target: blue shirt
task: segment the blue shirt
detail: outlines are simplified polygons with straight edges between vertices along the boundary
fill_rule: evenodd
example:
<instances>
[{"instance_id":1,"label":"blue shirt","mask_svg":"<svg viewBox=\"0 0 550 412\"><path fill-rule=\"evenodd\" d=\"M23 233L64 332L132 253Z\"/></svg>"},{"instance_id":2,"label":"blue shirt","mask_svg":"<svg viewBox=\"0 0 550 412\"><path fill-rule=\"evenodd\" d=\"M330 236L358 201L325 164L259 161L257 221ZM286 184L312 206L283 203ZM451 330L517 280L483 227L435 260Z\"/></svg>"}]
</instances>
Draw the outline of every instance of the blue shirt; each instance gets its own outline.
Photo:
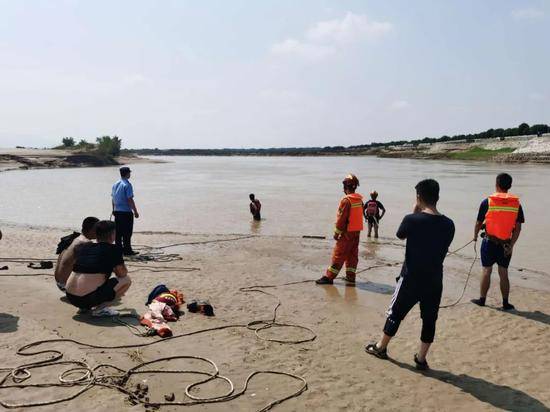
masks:
<instances>
[{"instance_id":1,"label":"blue shirt","mask_svg":"<svg viewBox=\"0 0 550 412\"><path fill-rule=\"evenodd\" d=\"M134 196L132 184L126 179L121 179L113 185L112 190L112 198L114 205L114 211L127 212L133 212L129 204L128 199Z\"/></svg>"}]
</instances>

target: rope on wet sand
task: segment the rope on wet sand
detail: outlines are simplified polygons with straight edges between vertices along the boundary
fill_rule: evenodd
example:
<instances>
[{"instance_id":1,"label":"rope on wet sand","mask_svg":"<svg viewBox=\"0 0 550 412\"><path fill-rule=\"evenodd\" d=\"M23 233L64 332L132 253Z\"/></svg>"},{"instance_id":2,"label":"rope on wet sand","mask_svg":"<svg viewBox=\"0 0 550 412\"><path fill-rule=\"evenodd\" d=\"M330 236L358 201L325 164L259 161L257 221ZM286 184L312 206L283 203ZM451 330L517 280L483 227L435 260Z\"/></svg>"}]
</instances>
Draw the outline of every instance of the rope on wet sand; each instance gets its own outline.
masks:
<instances>
[{"instance_id":1,"label":"rope on wet sand","mask_svg":"<svg viewBox=\"0 0 550 412\"><path fill-rule=\"evenodd\" d=\"M297 397L307 390L307 382L303 377L287 372L272 370L258 370L250 373L244 382L242 389L236 392L232 380L219 374L218 368L214 362L206 358L195 356L181 355L161 358L151 361L141 363L126 371L112 364L101 364L92 368L86 361L62 361L65 352L55 349L39 349L40 345L70 343L90 349L129 349L146 347L180 338L217 331L242 328L253 331L259 340L284 344L299 344L313 341L318 336L310 328L300 325L277 322L277 311L283 305L277 296L261 290L268 287L284 286L280 285L264 286L256 285L239 289L243 293L259 293L277 299L271 318L251 321L245 324L231 324L208 328L180 334L167 338L134 344L109 346L86 343L71 339L64 338L35 341L19 348L16 353L21 356L48 355L47 359L25 364L12 368L4 368L0 370L8 373L0 380L0 390L45 387L81 387L76 392L65 397L40 402L10 403L0 399L0 404L5 408L20 408L58 404L74 399L93 387L100 386L118 390L128 396L129 403L138 404L152 408L170 405L187 406L201 404L227 402L235 399L245 394L252 379L259 375L276 375L288 377L301 383L300 387L295 391L266 405L259 411L267 411L286 400ZM157 374L163 373L200 375L204 377L184 388L188 400L178 401L153 401L132 389L128 385L129 377L140 373ZM214 372L206 372L194 369L142 369L146 366L165 361L173 361L179 359L191 359L203 361L211 365ZM32 375L30 371L37 368L54 366L59 365L70 365L71 367L58 374L58 382L39 383L37 384L25 383ZM230 386L227 394L211 397L198 397L192 390L213 380L223 380ZM308 332L311 336L298 339L286 339L263 337L261 332L271 328L280 328L282 327L293 328ZM104 368L114 369L117 373L101 374L97 371ZM118 323L126 323L117 318ZM307 283L302 281L293 283Z\"/></svg>"}]
</instances>

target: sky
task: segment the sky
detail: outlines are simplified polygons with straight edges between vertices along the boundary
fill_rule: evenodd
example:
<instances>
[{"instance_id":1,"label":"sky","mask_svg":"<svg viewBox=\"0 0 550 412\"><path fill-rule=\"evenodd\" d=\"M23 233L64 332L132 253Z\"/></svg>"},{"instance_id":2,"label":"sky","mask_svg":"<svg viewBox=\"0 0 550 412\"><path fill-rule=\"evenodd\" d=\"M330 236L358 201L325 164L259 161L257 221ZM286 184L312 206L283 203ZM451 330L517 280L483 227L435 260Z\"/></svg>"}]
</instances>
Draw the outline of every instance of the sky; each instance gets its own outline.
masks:
<instances>
[{"instance_id":1,"label":"sky","mask_svg":"<svg viewBox=\"0 0 550 412\"><path fill-rule=\"evenodd\" d=\"M482 131L492 127L513 127L521 123L550 123L550 0L463 0L459 1L421 0L363 1L345 0L209 0L205 1L77 0L54 1L0 0L0 147L26 146L51 147L67 136L92 141L103 135L119 135L125 148L221 148L350 145Z\"/></svg>"}]
</instances>

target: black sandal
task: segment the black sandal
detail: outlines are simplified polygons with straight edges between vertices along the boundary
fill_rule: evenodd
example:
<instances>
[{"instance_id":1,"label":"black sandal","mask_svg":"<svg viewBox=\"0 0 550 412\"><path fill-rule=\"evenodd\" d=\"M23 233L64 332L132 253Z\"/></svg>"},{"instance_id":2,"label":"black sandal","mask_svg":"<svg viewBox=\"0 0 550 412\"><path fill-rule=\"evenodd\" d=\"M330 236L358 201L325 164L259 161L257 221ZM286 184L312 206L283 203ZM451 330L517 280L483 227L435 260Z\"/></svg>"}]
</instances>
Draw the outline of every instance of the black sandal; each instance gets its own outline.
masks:
<instances>
[{"instance_id":1,"label":"black sandal","mask_svg":"<svg viewBox=\"0 0 550 412\"><path fill-rule=\"evenodd\" d=\"M420 362L418 358L418 354L415 354L414 357L415 366L417 370L421 370L423 371L428 370L430 369L428 364L426 360L425 360L422 362Z\"/></svg>"},{"instance_id":2,"label":"black sandal","mask_svg":"<svg viewBox=\"0 0 550 412\"><path fill-rule=\"evenodd\" d=\"M387 350L388 349L381 349L377 347L376 343L371 343L366 346L365 349L366 352L377 357L381 359L388 359Z\"/></svg>"}]
</instances>

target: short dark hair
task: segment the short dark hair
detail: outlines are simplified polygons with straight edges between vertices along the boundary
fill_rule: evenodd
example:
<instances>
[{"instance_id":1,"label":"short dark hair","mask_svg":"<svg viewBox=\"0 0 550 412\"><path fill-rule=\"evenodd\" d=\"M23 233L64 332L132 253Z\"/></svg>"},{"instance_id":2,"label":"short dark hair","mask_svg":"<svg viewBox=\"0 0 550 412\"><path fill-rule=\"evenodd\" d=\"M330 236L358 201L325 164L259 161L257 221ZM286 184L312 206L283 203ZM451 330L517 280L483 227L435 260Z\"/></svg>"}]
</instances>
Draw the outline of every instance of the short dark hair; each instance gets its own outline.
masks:
<instances>
[{"instance_id":1,"label":"short dark hair","mask_svg":"<svg viewBox=\"0 0 550 412\"><path fill-rule=\"evenodd\" d=\"M256 199L255 198L255 196L252 192L250 195L249 193L249 198L252 200Z\"/></svg>"},{"instance_id":2,"label":"short dark hair","mask_svg":"<svg viewBox=\"0 0 550 412\"><path fill-rule=\"evenodd\" d=\"M84 219L82 223L82 233L88 233L92 231L97 223L99 222L99 219L95 217L89 216Z\"/></svg>"},{"instance_id":3,"label":"short dark hair","mask_svg":"<svg viewBox=\"0 0 550 412\"><path fill-rule=\"evenodd\" d=\"M512 186L512 180L513 182L512 176L507 173L500 173L496 178L496 185L500 188L504 190L509 190Z\"/></svg>"},{"instance_id":4,"label":"short dark hair","mask_svg":"<svg viewBox=\"0 0 550 412\"><path fill-rule=\"evenodd\" d=\"M124 178L124 177L128 176L131 172L130 168L125 166L124 166L119 169L120 175L120 176Z\"/></svg>"},{"instance_id":5,"label":"short dark hair","mask_svg":"<svg viewBox=\"0 0 550 412\"><path fill-rule=\"evenodd\" d=\"M440 188L439 184L436 180L432 179L426 179L419 182L415 187L417 194L423 202L427 203L427 204L435 206L439 199L439 194Z\"/></svg>"},{"instance_id":6,"label":"short dark hair","mask_svg":"<svg viewBox=\"0 0 550 412\"><path fill-rule=\"evenodd\" d=\"M107 241L110 235L114 232L116 227L114 222L106 220L105 220L97 222L95 226L95 227L97 239L99 241Z\"/></svg>"}]
</instances>

